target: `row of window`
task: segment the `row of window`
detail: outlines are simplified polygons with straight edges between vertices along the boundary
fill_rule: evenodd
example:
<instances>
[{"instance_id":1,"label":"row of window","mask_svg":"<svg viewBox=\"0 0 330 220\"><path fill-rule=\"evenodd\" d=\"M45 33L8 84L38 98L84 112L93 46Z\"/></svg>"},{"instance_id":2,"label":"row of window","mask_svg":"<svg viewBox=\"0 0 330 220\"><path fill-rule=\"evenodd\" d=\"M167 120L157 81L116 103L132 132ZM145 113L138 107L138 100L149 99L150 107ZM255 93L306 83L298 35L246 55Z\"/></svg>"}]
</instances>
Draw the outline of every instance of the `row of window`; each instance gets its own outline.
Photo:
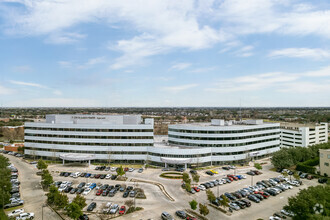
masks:
<instances>
[{"instance_id":1,"label":"row of window","mask_svg":"<svg viewBox=\"0 0 330 220\"><path fill-rule=\"evenodd\" d=\"M151 153L150 151L149 155L161 157L179 158L191 158L204 157L211 156L211 153L201 154L188 155L178 154L165 154Z\"/></svg>"},{"instance_id":2,"label":"row of window","mask_svg":"<svg viewBox=\"0 0 330 220\"><path fill-rule=\"evenodd\" d=\"M52 141L34 140L25 140L26 143L35 143L48 144L65 145L82 145L99 146L153 146L153 143L94 143L86 142L88 143L82 142L62 142Z\"/></svg>"},{"instance_id":3,"label":"row of window","mask_svg":"<svg viewBox=\"0 0 330 220\"><path fill-rule=\"evenodd\" d=\"M183 136L173 135L169 134L168 137L171 138L185 139L194 140L200 140L213 141L230 140L236 140L247 139L261 137L267 136L276 135L280 134L280 132L276 132L272 133L269 133L256 135L237 137L199 137Z\"/></svg>"},{"instance_id":4,"label":"row of window","mask_svg":"<svg viewBox=\"0 0 330 220\"><path fill-rule=\"evenodd\" d=\"M25 136L43 137L47 137L64 138L71 138L88 139L153 139L153 136L90 136L72 135L62 135L44 134L39 134L25 133Z\"/></svg>"},{"instance_id":5,"label":"row of window","mask_svg":"<svg viewBox=\"0 0 330 220\"><path fill-rule=\"evenodd\" d=\"M168 128L168 131L184 133L193 133L210 134L225 134L238 133L242 133L253 132L267 130L279 129L279 127L267 127L265 128L252 129L236 130L194 130L184 129L184 130L177 128L179 129L173 128Z\"/></svg>"},{"instance_id":6,"label":"row of window","mask_svg":"<svg viewBox=\"0 0 330 220\"><path fill-rule=\"evenodd\" d=\"M153 132L153 129L93 129L87 128L89 129L81 128L56 128L50 127L52 128L46 127L32 127L26 126L25 129L36 130L42 130L59 131L66 131L83 132Z\"/></svg>"},{"instance_id":7,"label":"row of window","mask_svg":"<svg viewBox=\"0 0 330 220\"><path fill-rule=\"evenodd\" d=\"M229 144L204 144L188 143L175 141L169 140L169 143L174 145L189 146L206 147L232 147L243 146L255 144L267 142L279 140L279 138L273 138L269 139L262 140L247 142L243 143Z\"/></svg>"},{"instance_id":8,"label":"row of window","mask_svg":"<svg viewBox=\"0 0 330 220\"><path fill-rule=\"evenodd\" d=\"M279 145L271 145L273 146L269 146L255 149L251 150L253 149L245 151L229 152L222 152L212 153L213 156L217 156L221 155L219 156L228 155L234 155L245 154L256 151L269 149L279 147Z\"/></svg>"},{"instance_id":9,"label":"row of window","mask_svg":"<svg viewBox=\"0 0 330 220\"><path fill-rule=\"evenodd\" d=\"M282 138L285 138L298 140L302 140L302 138L295 138L286 136L282 136Z\"/></svg>"},{"instance_id":10,"label":"row of window","mask_svg":"<svg viewBox=\"0 0 330 220\"><path fill-rule=\"evenodd\" d=\"M290 135L301 136L302 136L302 134L290 133L286 132L282 132L282 134Z\"/></svg>"},{"instance_id":11,"label":"row of window","mask_svg":"<svg viewBox=\"0 0 330 220\"><path fill-rule=\"evenodd\" d=\"M146 154L148 153L144 151L140 152L122 151L87 151L75 150L51 149L36 148L30 147L25 147L26 150L37 151L42 151L55 152L72 153L78 153L95 154L108 154L106 155L117 154L121 155L128 154L132 154L132 155L136 154L140 155L141 154Z\"/></svg>"}]
</instances>

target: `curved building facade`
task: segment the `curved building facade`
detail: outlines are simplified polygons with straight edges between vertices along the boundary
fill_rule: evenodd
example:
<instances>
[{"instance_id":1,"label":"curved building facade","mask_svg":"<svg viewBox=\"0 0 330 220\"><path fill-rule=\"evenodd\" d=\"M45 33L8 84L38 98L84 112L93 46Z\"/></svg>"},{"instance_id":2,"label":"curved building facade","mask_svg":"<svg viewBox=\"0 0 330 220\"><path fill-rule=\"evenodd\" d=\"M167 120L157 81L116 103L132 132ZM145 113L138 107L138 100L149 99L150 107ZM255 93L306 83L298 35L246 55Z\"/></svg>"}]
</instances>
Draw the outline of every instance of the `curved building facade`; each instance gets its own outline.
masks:
<instances>
[{"instance_id":1,"label":"curved building facade","mask_svg":"<svg viewBox=\"0 0 330 220\"><path fill-rule=\"evenodd\" d=\"M210 123L186 124L169 125L168 136L154 136L153 129L153 119L143 119L138 115L123 116L115 115L47 115L45 123L25 123L25 154L31 157L40 157L53 160L59 159L61 154L92 154L96 161L102 162L125 163L149 163L161 166L194 165L201 166L237 163L266 156L275 151L279 150L280 142L280 124L274 123L264 123L260 120L252 120L241 122L226 122L222 120L214 120Z\"/></svg>"}]
</instances>

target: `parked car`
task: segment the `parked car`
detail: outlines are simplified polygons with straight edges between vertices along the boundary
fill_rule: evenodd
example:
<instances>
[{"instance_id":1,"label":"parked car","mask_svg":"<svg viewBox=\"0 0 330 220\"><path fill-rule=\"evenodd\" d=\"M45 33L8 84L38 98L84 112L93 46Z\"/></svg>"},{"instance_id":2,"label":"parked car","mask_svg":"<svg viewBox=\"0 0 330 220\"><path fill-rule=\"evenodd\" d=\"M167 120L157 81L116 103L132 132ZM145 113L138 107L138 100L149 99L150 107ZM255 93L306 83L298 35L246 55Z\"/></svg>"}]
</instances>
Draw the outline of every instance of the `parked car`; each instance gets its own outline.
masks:
<instances>
[{"instance_id":1,"label":"parked car","mask_svg":"<svg viewBox=\"0 0 330 220\"><path fill-rule=\"evenodd\" d=\"M34 219L34 213L21 213L20 215L16 217L16 220L21 220Z\"/></svg>"},{"instance_id":2,"label":"parked car","mask_svg":"<svg viewBox=\"0 0 330 220\"><path fill-rule=\"evenodd\" d=\"M89 217L85 214L84 214L78 218L80 219L78 220L89 220Z\"/></svg>"},{"instance_id":3,"label":"parked car","mask_svg":"<svg viewBox=\"0 0 330 220\"><path fill-rule=\"evenodd\" d=\"M107 174L105 177L105 179L110 179L112 175L111 174Z\"/></svg>"},{"instance_id":4,"label":"parked car","mask_svg":"<svg viewBox=\"0 0 330 220\"><path fill-rule=\"evenodd\" d=\"M110 214L114 214L118 212L119 208L118 204L115 204L111 207Z\"/></svg>"},{"instance_id":5,"label":"parked car","mask_svg":"<svg viewBox=\"0 0 330 220\"><path fill-rule=\"evenodd\" d=\"M161 218L164 220L174 220L174 219L169 213L165 212L164 211L161 215Z\"/></svg>"},{"instance_id":6,"label":"parked car","mask_svg":"<svg viewBox=\"0 0 330 220\"><path fill-rule=\"evenodd\" d=\"M96 204L97 203L93 202L87 207L87 211L93 211L94 209L95 207L96 209Z\"/></svg>"},{"instance_id":7,"label":"parked car","mask_svg":"<svg viewBox=\"0 0 330 220\"><path fill-rule=\"evenodd\" d=\"M225 166L221 168L225 170L230 170L230 167L226 166Z\"/></svg>"},{"instance_id":8,"label":"parked car","mask_svg":"<svg viewBox=\"0 0 330 220\"><path fill-rule=\"evenodd\" d=\"M197 174L197 171L195 170L190 170L190 173L193 174Z\"/></svg>"},{"instance_id":9,"label":"parked car","mask_svg":"<svg viewBox=\"0 0 330 220\"><path fill-rule=\"evenodd\" d=\"M119 210L119 214L125 214L126 211L126 207L125 206L121 206L121 208Z\"/></svg>"},{"instance_id":10,"label":"parked car","mask_svg":"<svg viewBox=\"0 0 330 220\"><path fill-rule=\"evenodd\" d=\"M22 213L24 213L24 209L17 209L13 211L8 214L8 217L14 217L18 216Z\"/></svg>"},{"instance_id":11,"label":"parked car","mask_svg":"<svg viewBox=\"0 0 330 220\"><path fill-rule=\"evenodd\" d=\"M100 188L96 193L97 196L100 196L103 192L102 188L101 190Z\"/></svg>"},{"instance_id":12,"label":"parked car","mask_svg":"<svg viewBox=\"0 0 330 220\"><path fill-rule=\"evenodd\" d=\"M178 210L177 212L176 210L176 215L182 219L186 219L187 218L187 214L183 211L182 210Z\"/></svg>"},{"instance_id":13,"label":"parked car","mask_svg":"<svg viewBox=\"0 0 330 220\"><path fill-rule=\"evenodd\" d=\"M82 194L84 195L88 195L92 190L91 188L87 188Z\"/></svg>"},{"instance_id":14,"label":"parked car","mask_svg":"<svg viewBox=\"0 0 330 220\"><path fill-rule=\"evenodd\" d=\"M215 174L210 171L206 171L205 173L211 176L212 176L214 175Z\"/></svg>"},{"instance_id":15,"label":"parked car","mask_svg":"<svg viewBox=\"0 0 330 220\"><path fill-rule=\"evenodd\" d=\"M142 173L143 172L143 168L140 168L138 171L138 173Z\"/></svg>"},{"instance_id":16,"label":"parked car","mask_svg":"<svg viewBox=\"0 0 330 220\"><path fill-rule=\"evenodd\" d=\"M84 192L85 189L83 188L79 188L76 193L76 194L80 194Z\"/></svg>"},{"instance_id":17,"label":"parked car","mask_svg":"<svg viewBox=\"0 0 330 220\"><path fill-rule=\"evenodd\" d=\"M254 202L259 203L260 202L260 198L259 200L254 194L253 196L252 194L248 196L248 199Z\"/></svg>"},{"instance_id":18,"label":"parked car","mask_svg":"<svg viewBox=\"0 0 330 220\"><path fill-rule=\"evenodd\" d=\"M238 211L236 210L240 210L240 207L235 203L229 203L229 207L232 209Z\"/></svg>"}]
</instances>

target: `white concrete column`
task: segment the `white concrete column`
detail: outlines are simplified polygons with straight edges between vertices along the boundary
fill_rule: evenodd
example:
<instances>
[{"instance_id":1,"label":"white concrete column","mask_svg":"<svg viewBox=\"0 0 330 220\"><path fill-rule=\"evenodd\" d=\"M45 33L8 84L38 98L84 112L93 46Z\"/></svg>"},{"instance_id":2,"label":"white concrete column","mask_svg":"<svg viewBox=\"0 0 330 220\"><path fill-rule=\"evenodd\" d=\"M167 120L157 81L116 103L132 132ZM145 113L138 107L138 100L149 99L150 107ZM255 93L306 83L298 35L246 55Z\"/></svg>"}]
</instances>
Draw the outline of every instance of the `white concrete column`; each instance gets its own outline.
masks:
<instances>
[{"instance_id":1,"label":"white concrete column","mask_svg":"<svg viewBox=\"0 0 330 220\"><path fill-rule=\"evenodd\" d=\"M187 169L187 163L185 163L185 169Z\"/></svg>"},{"instance_id":2,"label":"white concrete column","mask_svg":"<svg viewBox=\"0 0 330 220\"><path fill-rule=\"evenodd\" d=\"M65 160L63 158L62 160L62 165L66 164L65 163Z\"/></svg>"},{"instance_id":3,"label":"white concrete column","mask_svg":"<svg viewBox=\"0 0 330 220\"><path fill-rule=\"evenodd\" d=\"M90 161L89 159L88 164L90 167Z\"/></svg>"},{"instance_id":4,"label":"white concrete column","mask_svg":"<svg viewBox=\"0 0 330 220\"><path fill-rule=\"evenodd\" d=\"M165 168L167 168L167 163L165 161Z\"/></svg>"}]
</instances>

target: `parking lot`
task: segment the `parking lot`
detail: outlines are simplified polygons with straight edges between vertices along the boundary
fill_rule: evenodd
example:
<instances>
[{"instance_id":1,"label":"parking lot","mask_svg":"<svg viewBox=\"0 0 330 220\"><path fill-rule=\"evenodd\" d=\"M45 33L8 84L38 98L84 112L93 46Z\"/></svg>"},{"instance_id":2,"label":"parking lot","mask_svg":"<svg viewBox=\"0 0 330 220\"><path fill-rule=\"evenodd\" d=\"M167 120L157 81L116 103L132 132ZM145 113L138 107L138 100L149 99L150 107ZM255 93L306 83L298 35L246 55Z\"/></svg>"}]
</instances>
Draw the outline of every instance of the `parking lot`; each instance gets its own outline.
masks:
<instances>
[{"instance_id":1,"label":"parking lot","mask_svg":"<svg viewBox=\"0 0 330 220\"><path fill-rule=\"evenodd\" d=\"M200 203L209 203L205 192L201 191L194 194L189 193L181 188L182 180L170 179L165 179L158 176L162 173L161 169L154 169L150 168L146 169L141 173L137 172L137 169L132 172L126 172L127 181L112 180L111 177L107 179L78 177L77 178L60 176L61 172L76 172L96 174L109 174L114 175L117 171L105 171L95 170L94 164L89 167L65 166L58 164L53 164L48 167L55 181L67 181L72 182L72 187L76 188L81 183L107 184L114 187L118 184L127 186L131 186L135 189L138 188L143 189L146 199L140 199L131 197L123 198L124 191L119 191L113 196L108 196L96 195L96 188L86 195L81 194L86 197L87 206L94 201L97 207L91 212L86 212L87 207L83 210L92 219L101 219L101 214L107 203L118 204L119 208L127 201L132 199L137 207L143 207L143 210L126 215L117 217L117 219L161 219L160 215L165 210L176 219L180 219L174 214L178 210L182 210L190 208L188 202L194 199ZM235 211L229 216L212 207L208 206L210 212L207 216L208 219L256 219L260 218L267 219L276 212L279 212L286 203L289 197L296 194L301 189L311 186L318 185L317 180L310 180L302 179L303 185L283 192L276 196L272 196L258 203L252 202L251 207ZM217 197L226 192L233 192L249 186L253 183L278 176L280 174L269 170L272 167L267 160L268 164L264 165L262 170L263 174L251 177L245 174L253 168L251 167L240 167L235 170L224 170L220 168L212 168L219 173L212 176L207 175L203 169L197 171L200 176L200 181L196 186L209 181L223 178L230 174L244 174L247 178L220 185L210 188ZM24 207L31 212L35 212L37 217L41 215L40 207L46 199L39 183L40 177L35 175L37 170L35 166L22 161L22 159L8 156L20 172L20 179L25 178L21 185L22 193L22 197L26 203ZM145 182L139 182L139 180L162 184L167 192L175 201L169 200L157 185ZM50 217L46 219L59 219L46 207L43 214ZM67 192L70 201L77 195L68 193ZM195 186L193 181L191 186ZM131 181L133 178L135 182Z\"/></svg>"}]
</instances>

